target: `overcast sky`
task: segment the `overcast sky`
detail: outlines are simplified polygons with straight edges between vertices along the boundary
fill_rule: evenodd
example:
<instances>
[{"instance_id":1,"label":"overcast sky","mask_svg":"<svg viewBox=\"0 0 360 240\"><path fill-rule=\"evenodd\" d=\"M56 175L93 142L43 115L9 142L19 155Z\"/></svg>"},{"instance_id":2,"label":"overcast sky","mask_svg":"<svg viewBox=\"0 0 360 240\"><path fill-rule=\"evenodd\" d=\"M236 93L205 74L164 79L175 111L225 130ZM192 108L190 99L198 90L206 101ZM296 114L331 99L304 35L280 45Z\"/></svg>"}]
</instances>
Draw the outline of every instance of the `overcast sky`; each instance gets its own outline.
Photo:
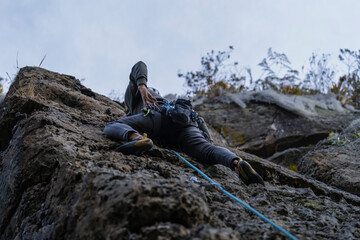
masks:
<instances>
[{"instance_id":1,"label":"overcast sky","mask_svg":"<svg viewBox=\"0 0 360 240\"><path fill-rule=\"evenodd\" d=\"M332 53L335 59L340 48L360 49L360 13L360 1L354 0L242 0L120 0L91 1L87 0L0 0L0 76L7 77L6 71L12 76L17 72L17 58L19 66L38 66L46 54L42 67L52 71L72 75L79 79L85 78L84 85L101 94L108 95L112 89L121 92L125 91L131 66L141 59L148 65L149 75L149 85L158 89L162 94L171 93L184 93L184 80L177 77L177 73L200 69L200 57L212 50L226 50L230 44L236 48L230 58L243 66L250 66L256 73L257 65L265 56L269 47L278 52L285 52L295 68L299 69L305 64L313 51Z\"/></svg>"}]
</instances>

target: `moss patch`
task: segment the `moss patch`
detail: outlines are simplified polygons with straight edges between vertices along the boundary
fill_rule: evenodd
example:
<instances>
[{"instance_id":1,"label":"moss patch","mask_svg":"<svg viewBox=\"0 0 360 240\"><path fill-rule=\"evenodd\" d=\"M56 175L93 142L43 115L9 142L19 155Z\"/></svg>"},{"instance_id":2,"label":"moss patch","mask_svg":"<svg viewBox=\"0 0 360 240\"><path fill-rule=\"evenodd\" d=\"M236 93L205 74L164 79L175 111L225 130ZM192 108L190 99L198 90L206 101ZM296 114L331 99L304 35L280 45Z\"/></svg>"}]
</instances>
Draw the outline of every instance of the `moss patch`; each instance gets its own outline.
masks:
<instances>
[{"instance_id":1,"label":"moss patch","mask_svg":"<svg viewBox=\"0 0 360 240\"><path fill-rule=\"evenodd\" d=\"M240 145L245 143L245 139L244 136L240 135L237 130L229 126L225 125L221 125L220 127L220 131L226 139L230 140L234 145Z\"/></svg>"}]
</instances>

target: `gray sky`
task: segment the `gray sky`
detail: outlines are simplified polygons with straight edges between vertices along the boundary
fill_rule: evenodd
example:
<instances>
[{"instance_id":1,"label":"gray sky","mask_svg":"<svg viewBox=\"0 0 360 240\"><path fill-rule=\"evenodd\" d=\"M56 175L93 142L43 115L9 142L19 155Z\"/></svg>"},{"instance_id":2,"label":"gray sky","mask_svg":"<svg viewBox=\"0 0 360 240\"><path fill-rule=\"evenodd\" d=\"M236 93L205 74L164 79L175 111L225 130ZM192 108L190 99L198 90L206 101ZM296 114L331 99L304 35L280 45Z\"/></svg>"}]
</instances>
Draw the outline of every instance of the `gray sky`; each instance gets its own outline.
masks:
<instances>
[{"instance_id":1,"label":"gray sky","mask_svg":"<svg viewBox=\"0 0 360 240\"><path fill-rule=\"evenodd\" d=\"M7 71L11 76L17 72L16 59L18 55L19 68L27 65L37 66L46 53L42 67L57 72L72 75L80 79L85 78L84 85L101 94L108 95L112 88L124 93L128 80L128 76L132 65L142 59L149 67L149 85L158 89L162 94L171 93L184 93L184 80L177 77L179 70L183 72L200 69L200 57L212 50L226 50L230 44L235 48L231 59L244 66L250 66L255 73L260 68L256 66L265 56L269 47L278 52L285 52L295 68L300 69L307 61L313 51L332 53L335 59L340 48L360 49L359 13L360 1L354 0L252 0L222 0L107 0L101 1L69 0L0 0L0 44L1 48L0 59L0 76L5 77Z\"/></svg>"}]
</instances>

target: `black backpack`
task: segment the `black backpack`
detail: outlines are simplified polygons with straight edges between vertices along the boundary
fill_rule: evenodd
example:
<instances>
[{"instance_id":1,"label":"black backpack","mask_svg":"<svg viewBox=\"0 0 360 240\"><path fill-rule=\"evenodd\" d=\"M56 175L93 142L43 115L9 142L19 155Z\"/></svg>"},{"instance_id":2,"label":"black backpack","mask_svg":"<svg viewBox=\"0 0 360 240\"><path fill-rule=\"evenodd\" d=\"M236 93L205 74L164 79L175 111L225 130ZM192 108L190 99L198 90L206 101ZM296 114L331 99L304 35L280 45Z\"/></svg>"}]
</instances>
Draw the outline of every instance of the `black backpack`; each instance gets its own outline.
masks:
<instances>
[{"instance_id":1,"label":"black backpack","mask_svg":"<svg viewBox=\"0 0 360 240\"><path fill-rule=\"evenodd\" d=\"M178 124L182 126L189 126L187 125L197 126L197 122L198 114L193 110L192 109L192 105L190 100L183 99L179 98L175 102L173 101L169 103L167 102L165 103L166 115L170 117L174 123Z\"/></svg>"}]
</instances>

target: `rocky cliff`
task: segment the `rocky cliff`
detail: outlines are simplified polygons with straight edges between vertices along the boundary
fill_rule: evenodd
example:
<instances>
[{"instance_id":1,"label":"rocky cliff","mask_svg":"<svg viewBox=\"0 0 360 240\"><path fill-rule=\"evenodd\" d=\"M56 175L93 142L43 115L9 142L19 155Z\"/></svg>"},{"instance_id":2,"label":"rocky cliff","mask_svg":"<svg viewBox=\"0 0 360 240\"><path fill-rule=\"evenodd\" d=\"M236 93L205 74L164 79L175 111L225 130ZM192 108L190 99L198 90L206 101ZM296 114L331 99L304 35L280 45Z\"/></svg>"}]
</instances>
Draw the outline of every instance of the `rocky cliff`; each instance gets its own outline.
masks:
<instances>
[{"instance_id":1,"label":"rocky cliff","mask_svg":"<svg viewBox=\"0 0 360 240\"><path fill-rule=\"evenodd\" d=\"M113 151L119 144L104 137L102 131L107 122L124 116L123 105L91 91L83 86L72 76L64 75L33 67L26 67L21 69L0 107L0 239L282 239L281 234L268 224L231 199L205 184L192 183L189 178L196 176L200 181L206 182L169 150L157 147L143 155L125 155ZM184 155L192 163L218 182L226 189L301 239L360 239L360 200L357 183L341 174L342 185L336 184L336 175L345 169L351 169L353 175L359 173L358 160L354 152L358 151L359 139L356 134L360 126L356 121L344 133L340 131L348 126L351 120L357 118L356 113L347 111L341 114L330 109L319 109L319 115L324 124L320 125L303 115L291 113L291 121L282 119L289 111L275 104L252 101L242 107L232 101L219 103L213 99L198 106L199 110L208 121L217 144L228 145L231 150L250 162L266 181L266 186L256 185L245 186L238 178L235 173L224 167L203 165ZM298 158L300 174L264 158L287 149L312 144L318 144L302 158ZM225 117L237 111L239 120L245 111L251 114L245 119L252 127L241 127L241 121L216 119L212 116ZM309 130L309 135L300 137L288 129L295 127ZM338 137L317 143L321 139L325 138L329 131L339 131ZM342 159L342 164L337 165L335 160L327 163L325 156L336 156ZM269 125L261 126L268 131L261 133L258 125L259 117ZM321 155L330 146L338 153ZM334 114L343 118L332 119L329 114ZM248 135L253 129L255 138ZM325 174L330 174L334 177L329 180ZM276 132L279 128L283 126L283 131ZM354 191L348 184L354 184ZM307 119L305 124L300 118Z\"/></svg>"}]
</instances>

